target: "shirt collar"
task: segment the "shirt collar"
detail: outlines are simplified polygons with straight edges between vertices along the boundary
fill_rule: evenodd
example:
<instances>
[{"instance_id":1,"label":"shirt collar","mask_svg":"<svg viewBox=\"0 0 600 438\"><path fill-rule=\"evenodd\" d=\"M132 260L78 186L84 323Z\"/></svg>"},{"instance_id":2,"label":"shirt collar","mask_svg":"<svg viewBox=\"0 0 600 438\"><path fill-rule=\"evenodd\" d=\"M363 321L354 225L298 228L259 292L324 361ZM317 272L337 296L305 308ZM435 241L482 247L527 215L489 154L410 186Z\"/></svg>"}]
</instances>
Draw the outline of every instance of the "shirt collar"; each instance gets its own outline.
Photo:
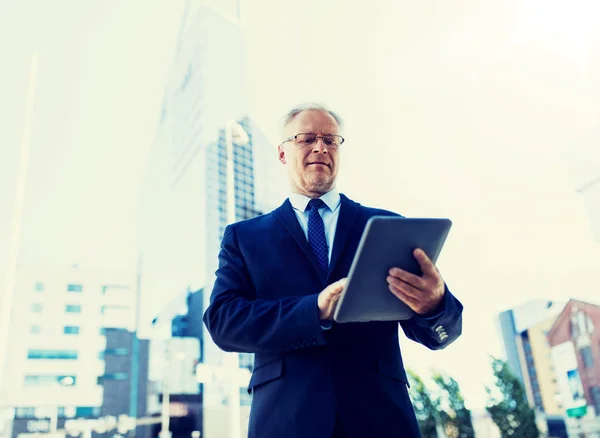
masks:
<instances>
[{"instance_id":1,"label":"shirt collar","mask_svg":"<svg viewBox=\"0 0 600 438\"><path fill-rule=\"evenodd\" d=\"M336 210L339 206L341 202L340 194L337 189L333 189L328 192L319 198L325 203L332 212ZM290 202L293 208L300 211L300 212L304 212L311 198L301 194L295 193L291 193L289 197Z\"/></svg>"}]
</instances>

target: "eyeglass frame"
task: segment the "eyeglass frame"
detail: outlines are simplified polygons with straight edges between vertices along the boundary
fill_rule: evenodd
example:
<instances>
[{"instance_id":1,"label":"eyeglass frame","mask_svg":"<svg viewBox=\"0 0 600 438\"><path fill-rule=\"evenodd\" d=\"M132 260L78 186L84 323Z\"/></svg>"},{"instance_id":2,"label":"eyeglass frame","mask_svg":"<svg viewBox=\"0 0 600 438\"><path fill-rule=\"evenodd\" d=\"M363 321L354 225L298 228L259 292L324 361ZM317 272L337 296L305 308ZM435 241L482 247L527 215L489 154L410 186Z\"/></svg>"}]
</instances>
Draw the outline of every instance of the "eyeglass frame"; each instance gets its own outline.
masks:
<instances>
[{"instance_id":1,"label":"eyeglass frame","mask_svg":"<svg viewBox=\"0 0 600 438\"><path fill-rule=\"evenodd\" d=\"M299 133L284 140L283 140L281 144L294 140L295 144L297 144L297 137L301 135L315 135L315 142L304 146L311 146L317 143L320 138L326 147L331 148L331 147L336 148L343 144L346 139L342 136L337 134L333 134L317 135L313 133ZM339 145L327 145L324 141L324 137L337 137L341 139Z\"/></svg>"}]
</instances>

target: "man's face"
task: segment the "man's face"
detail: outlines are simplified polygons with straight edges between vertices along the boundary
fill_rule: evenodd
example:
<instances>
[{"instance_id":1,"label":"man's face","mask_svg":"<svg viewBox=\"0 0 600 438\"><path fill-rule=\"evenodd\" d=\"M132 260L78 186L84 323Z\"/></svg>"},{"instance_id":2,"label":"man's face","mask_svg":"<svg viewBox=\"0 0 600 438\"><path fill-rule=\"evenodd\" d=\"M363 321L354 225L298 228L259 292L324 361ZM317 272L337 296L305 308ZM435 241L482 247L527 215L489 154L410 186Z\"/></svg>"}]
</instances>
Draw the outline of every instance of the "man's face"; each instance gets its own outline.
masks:
<instances>
[{"instance_id":1,"label":"man's face","mask_svg":"<svg viewBox=\"0 0 600 438\"><path fill-rule=\"evenodd\" d=\"M287 167L291 190L309 197L319 197L334 188L337 174L339 148L333 144L327 145L327 140L319 138L311 144L305 144L292 138L278 146L279 161ZM305 110L296 116L285 128L284 133L286 139L301 134L311 134L319 136L332 135L339 135L339 127L334 118L326 112L315 110ZM300 136L299 139L304 138L308 136Z\"/></svg>"}]
</instances>

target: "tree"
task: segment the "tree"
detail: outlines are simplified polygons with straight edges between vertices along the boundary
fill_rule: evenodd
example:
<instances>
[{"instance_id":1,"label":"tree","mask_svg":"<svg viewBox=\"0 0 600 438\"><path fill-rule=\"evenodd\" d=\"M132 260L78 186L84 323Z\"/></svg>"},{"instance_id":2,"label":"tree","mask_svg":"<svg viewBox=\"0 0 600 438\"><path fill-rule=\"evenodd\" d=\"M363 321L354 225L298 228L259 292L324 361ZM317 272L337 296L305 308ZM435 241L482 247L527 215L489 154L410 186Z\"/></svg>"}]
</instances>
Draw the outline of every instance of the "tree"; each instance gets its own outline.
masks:
<instances>
[{"instance_id":1,"label":"tree","mask_svg":"<svg viewBox=\"0 0 600 438\"><path fill-rule=\"evenodd\" d=\"M486 387L489 399L486 409L499 429L502 438L540 438L540 433L536 423L535 415L535 411L530 407L526 397L524 388L519 380L510 370L506 362L491 356L493 372L500 397L492 395L492 390Z\"/></svg>"},{"instance_id":2,"label":"tree","mask_svg":"<svg viewBox=\"0 0 600 438\"><path fill-rule=\"evenodd\" d=\"M438 415L436 406L432 400L430 394L423 381L415 372L408 370L408 375L410 383L409 393L411 397L415 411L421 434L423 437L432 438L437 438L437 433L436 428Z\"/></svg>"},{"instance_id":3,"label":"tree","mask_svg":"<svg viewBox=\"0 0 600 438\"><path fill-rule=\"evenodd\" d=\"M457 381L451 377L443 375L437 371L433 376L433 380L439 388L442 395L433 403L436 405L442 425L448 438L474 438L475 434L474 429L472 424L471 413L466 407ZM443 409L443 404L447 409Z\"/></svg>"}]
</instances>

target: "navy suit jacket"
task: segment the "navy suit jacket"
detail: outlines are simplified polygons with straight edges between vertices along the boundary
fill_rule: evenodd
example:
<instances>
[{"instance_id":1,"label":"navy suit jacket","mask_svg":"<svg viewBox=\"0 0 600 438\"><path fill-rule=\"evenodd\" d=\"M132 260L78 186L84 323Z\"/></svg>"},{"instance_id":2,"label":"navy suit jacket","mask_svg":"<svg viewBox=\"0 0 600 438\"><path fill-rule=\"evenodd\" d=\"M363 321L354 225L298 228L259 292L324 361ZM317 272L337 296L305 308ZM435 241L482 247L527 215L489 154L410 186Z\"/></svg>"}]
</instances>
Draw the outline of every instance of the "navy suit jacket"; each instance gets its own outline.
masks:
<instances>
[{"instance_id":1,"label":"navy suit jacket","mask_svg":"<svg viewBox=\"0 0 600 438\"><path fill-rule=\"evenodd\" d=\"M259 438L332 438L335 420L342 423L348 437L364 438L397 437L411 438L420 436L414 412L407 390L408 383L399 346L398 322L334 323L330 330L322 330L316 297L327 285L347 275L367 221L373 215L397 215L388 211L364 207L342 195L328 278L323 277L289 200L273 212L228 226L224 232L211 302L204 315L204 322L214 342L224 351L255 353L255 364L249 386L253 395L248 436ZM462 327L462 304L446 289L442 312L431 320L418 316L399 323L407 337L433 350L446 347L460 335Z\"/></svg>"}]
</instances>

